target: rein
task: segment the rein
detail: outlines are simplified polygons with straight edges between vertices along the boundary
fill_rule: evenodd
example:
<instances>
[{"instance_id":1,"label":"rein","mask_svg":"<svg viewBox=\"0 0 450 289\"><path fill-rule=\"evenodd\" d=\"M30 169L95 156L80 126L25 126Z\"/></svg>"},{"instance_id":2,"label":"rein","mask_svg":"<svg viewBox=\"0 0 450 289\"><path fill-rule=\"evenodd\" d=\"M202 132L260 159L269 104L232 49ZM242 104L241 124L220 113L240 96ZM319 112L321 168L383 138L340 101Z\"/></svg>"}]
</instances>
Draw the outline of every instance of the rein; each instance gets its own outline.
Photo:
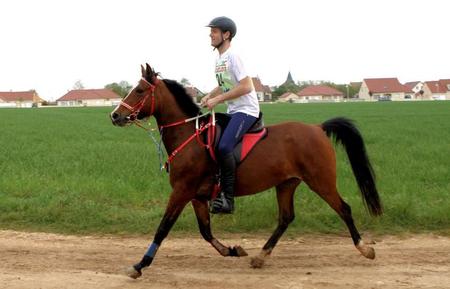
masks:
<instances>
[{"instance_id":1,"label":"rein","mask_svg":"<svg viewBox=\"0 0 450 289\"><path fill-rule=\"evenodd\" d=\"M211 150L211 147L214 141L215 131L215 114L214 110L197 116L178 121L164 125L159 125L160 139L158 143L151 132L154 129L146 128L137 118L137 116L147 100L151 95L151 106L150 115L153 115L155 107L155 90L156 86L159 82L159 78L154 78L155 84L150 83L144 78L141 79L150 85L149 91L136 105L132 106L122 101L120 104L132 112L128 117L128 120L137 126L147 131L155 144L157 148L160 162L160 170L165 169L168 173L170 164L178 153L184 149L195 137L199 144L209 150ZM196 120L196 125L195 132L180 145L169 154L166 162L162 166L162 155L161 142L163 134L163 130L166 128L173 127ZM200 137L202 133L210 127L212 128L211 137L208 137L207 144L203 142ZM204 124L204 123L199 124L199 119L211 113L212 115L208 123Z\"/></svg>"},{"instance_id":2,"label":"rein","mask_svg":"<svg viewBox=\"0 0 450 289\"><path fill-rule=\"evenodd\" d=\"M159 130L160 136L159 143L155 138L152 133L153 129L147 128L137 119L133 121L135 125L147 131L155 144L156 145L159 158L161 172L164 168L169 173L170 164L178 153L182 151L190 142L196 138L198 143L203 147L211 151L215 135L215 114L214 110L211 111L198 116L179 121L166 125L159 126ZM180 145L169 154L167 159L163 166L162 162L162 155L161 142L164 128L172 127L184 124L196 120L196 125L195 132ZM200 137L203 132L210 128L212 129L211 137L208 137L207 143L203 142ZM204 116L208 115L208 113L212 115L208 123L199 123L199 119Z\"/></svg>"},{"instance_id":3,"label":"rein","mask_svg":"<svg viewBox=\"0 0 450 289\"><path fill-rule=\"evenodd\" d=\"M168 173L170 164L177 154L182 150L195 138L196 138L199 144L207 149L210 149L213 142L215 138L208 139L207 143L203 143L200 137L203 132L212 126L213 132L214 135L215 131L215 114L212 110L212 116L209 122L205 124L198 124L201 117L205 115L209 114L209 112L199 116L188 119L182 122L177 122L172 125L164 127L177 126L175 125L186 123L193 120L196 120L196 127L195 132L180 145L175 149L172 152L168 157L168 158L164 165L161 169L165 169ZM162 129L161 127L160 132L162 138Z\"/></svg>"}]
</instances>

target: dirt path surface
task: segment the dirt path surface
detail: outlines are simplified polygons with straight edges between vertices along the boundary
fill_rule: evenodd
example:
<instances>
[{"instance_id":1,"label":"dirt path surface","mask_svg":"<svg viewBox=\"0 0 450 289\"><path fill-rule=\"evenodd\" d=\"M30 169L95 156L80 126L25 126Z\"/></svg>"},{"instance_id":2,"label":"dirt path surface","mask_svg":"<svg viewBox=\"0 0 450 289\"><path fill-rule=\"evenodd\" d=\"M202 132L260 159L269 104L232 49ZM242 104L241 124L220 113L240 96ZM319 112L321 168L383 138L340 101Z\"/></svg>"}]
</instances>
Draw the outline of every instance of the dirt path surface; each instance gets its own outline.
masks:
<instances>
[{"instance_id":1,"label":"dirt path surface","mask_svg":"<svg viewBox=\"0 0 450 289\"><path fill-rule=\"evenodd\" d=\"M84 288L209 288L213 289L248 288L264 289L269 288L286 289L315 288L450 288L450 238L432 235L413 235L406 237L383 236L374 238L377 243L373 245L377 254L376 260L369 260L361 256L353 246L350 238L334 236L309 236L293 239L283 238L262 269L253 269L249 267L250 257L234 258L221 256L201 238L194 237L184 238L168 238L160 249L152 265L140 279L134 280L124 276L124 270L127 266L139 261L151 238L131 237L116 237L70 236L42 233L30 233L10 231L0 231L0 288ZM238 239L235 235L221 240L230 245L241 244L251 256L256 256L266 240L260 237L249 239Z\"/></svg>"}]
</instances>

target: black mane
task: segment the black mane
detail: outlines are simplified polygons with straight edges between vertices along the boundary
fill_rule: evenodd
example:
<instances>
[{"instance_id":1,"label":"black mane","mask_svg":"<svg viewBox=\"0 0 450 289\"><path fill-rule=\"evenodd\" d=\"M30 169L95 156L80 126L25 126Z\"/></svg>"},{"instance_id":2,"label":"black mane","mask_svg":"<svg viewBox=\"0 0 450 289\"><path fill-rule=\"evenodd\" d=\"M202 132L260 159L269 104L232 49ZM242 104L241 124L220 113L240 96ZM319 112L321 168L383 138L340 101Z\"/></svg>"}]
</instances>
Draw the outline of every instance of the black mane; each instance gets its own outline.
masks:
<instances>
[{"instance_id":1,"label":"black mane","mask_svg":"<svg viewBox=\"0 0 450 289\"><path fill-rule=\"evenodd\" d=\"M176 81L174 80L167 79L163 79L163 80L170 92L174 95L175 99L179 106L182 111L187 114L188 117L191 117L199 115L200 109L194 101L190 95L188 95L184 87Z\"/></svg>"}]
</instances>

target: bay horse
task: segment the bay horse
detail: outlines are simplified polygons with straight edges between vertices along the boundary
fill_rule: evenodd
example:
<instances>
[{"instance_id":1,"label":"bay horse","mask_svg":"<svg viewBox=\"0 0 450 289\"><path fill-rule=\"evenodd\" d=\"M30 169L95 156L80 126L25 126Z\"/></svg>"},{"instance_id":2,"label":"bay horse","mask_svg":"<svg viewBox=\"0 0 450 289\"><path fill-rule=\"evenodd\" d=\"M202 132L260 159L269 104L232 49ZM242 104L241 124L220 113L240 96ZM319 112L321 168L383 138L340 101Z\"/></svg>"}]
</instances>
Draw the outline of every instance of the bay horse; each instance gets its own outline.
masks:
<instances>
[{"instance_id":1,"label":"bay horse","mask_svg":"<svg viewBox=\"0 0 450 289\"><path fill-rule=\"evenodd\" d=\"M375 182L375 176L367 155L363 139L359 131L351 121L345 118L334 118L317 125L311 125L298 122L288 122L267 126L268 135L258 143L243 162L237 167L235 188L237 196L253 195L275 186L279 211L278 225L258 255L251 259L251 266L255 268L262 267L264 263L289 225L294 219L293 199L296 188L303 181L316 193L333 208L347 226L354 244L362 255L370 259L375 259L375 250L363 242L353 220L350 207L339 195L336 185L336 161L335 152L329 137L342 144L346 150L352 169L367 209L372 216L381 215L383 211ZM173 80L161 79L149 65L141 66L142 77L137 84L113 111L110 116L113 124L117 126L125 126L144 118L154 117L160 130L162 141L168 154L173 157L170 167L170 183L172 190L165 212L151 244L141 260L129 269L128 275L133 278L141 277L143 269L150 266L158 249L186 205L191 202L194 209L202 237L208 242L223 256L247 256L246 251L241 246L227 247L214 237L211 231L208 204L215 186L217 166L205 148L194 141L186 142L199 132L194 123L185 120L199 116L200 109L180 84Z\"/></svg>"}]
</instances>

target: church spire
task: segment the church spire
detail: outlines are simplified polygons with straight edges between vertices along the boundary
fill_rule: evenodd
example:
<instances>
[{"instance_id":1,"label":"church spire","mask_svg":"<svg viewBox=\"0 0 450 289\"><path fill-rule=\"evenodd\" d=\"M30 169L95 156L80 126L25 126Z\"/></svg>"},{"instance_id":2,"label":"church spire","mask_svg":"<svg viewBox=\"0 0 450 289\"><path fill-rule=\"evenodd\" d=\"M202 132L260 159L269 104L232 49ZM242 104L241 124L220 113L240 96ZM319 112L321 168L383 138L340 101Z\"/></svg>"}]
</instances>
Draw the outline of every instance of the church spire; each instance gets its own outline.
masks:
<instances>
[{"instance_id":1,"label":"church spire","mask_svg":"<svg viewBox=\"0 0 450 289\"><path fill-rule=\"evenodd\" d=\"M290 71L289 70L287 78L283 85L295 84L294 80L293 79Z\"/></svg>"}]
</instances>

